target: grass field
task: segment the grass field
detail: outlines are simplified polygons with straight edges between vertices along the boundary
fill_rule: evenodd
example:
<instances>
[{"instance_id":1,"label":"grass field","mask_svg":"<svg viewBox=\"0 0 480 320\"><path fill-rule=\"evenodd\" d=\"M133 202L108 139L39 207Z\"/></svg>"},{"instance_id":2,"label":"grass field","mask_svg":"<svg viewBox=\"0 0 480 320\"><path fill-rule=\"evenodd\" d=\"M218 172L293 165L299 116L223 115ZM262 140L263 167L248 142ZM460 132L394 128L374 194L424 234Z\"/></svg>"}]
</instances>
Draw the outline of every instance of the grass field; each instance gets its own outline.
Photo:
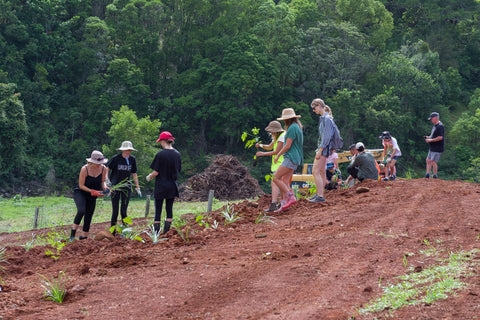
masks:
<instances>
[{"instance_id":1,"label":"grass field","mask_svg":"<svg viewBox=\"0 0 480 320\"><path fill-rule=\"evenodd\" d=\"M11 199L0 199L0 233L7 232L16 232L34 229L34 225L36 208L38 208L38 213L37 228L47 228L72 224L76 213L76 207L72 198L62 197L23 197L17 196ZM174 217L188 213L199 214L207 211L208 202L179 202L175 201L173 209ZM109 198L98 198L95 212L92 223L98 223L110 221L111 215L111 202ZM128 216L135 218L141 218L145 217L147 206L147 198L136 198L132 197L128 209ZM223 206L228 202L214 199L212 207L215 211ZM149 203L149 212L148 216L153 218L154 214L154 202L152 197ZM165 218L165 211L162 211L162 218Z\"/></svg>"}]
</instances>

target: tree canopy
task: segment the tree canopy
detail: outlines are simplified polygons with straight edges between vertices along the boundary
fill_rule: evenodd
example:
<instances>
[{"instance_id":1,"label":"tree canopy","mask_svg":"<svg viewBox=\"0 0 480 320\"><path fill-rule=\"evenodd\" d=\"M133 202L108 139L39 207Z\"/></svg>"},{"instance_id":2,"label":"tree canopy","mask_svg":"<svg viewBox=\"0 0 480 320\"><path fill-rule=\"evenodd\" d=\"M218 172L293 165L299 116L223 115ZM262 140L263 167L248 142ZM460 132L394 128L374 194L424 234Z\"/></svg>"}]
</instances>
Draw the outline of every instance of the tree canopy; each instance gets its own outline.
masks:
<instances>
[{"instance_id":1,"label":"tree canopy","mask_svg":"<svg viewBox=\"0 0 480 320\"><path fill-rule=\"evenodd\" d=\"M386 129L398 140L403 154L399 163L409 170L422 174L427 148L421 137L430 133L431 123L426 120L431 111L439 112L447 130L445 166L440 165L443 177L468 179L472 174L468 169L478 164L478 134L480 70L479 1L343 0L113 0L74 1L66 0L0 0L0 166L1 186L17 181L53 179L59 188L73 185L76 181L79 167L94 148L110 153L124 140L132 141L139 151L136 155L146 167L153 152L154 138L161 130L172 131L189 175L205 169L209 155L228 152L246 161L254 155L241 144L241 133L254 127L263 128L272 120L279 117L283 108L292 106L302 117L305 139L304 148L305 162L312 161L317 139L317 119L308 106L314 98L321 97L332 109L346 145L361 140L370 148L382 147L378 135ZM257 168L251 171L260 177L264 175ZM261 132L263 141L269 139L265 132Z\"/></svg>"}]
</instances>

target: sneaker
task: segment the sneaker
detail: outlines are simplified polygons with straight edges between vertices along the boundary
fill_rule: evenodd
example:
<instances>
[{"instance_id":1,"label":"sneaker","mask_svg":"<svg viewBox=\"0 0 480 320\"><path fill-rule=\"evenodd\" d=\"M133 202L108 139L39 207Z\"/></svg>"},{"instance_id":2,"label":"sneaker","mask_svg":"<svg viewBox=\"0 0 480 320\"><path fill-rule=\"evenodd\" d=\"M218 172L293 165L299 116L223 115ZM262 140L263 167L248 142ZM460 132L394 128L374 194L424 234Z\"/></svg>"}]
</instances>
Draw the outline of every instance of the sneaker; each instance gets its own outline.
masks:
<instances>
[{"instance_id":1,"label":"sneaker","mask_svg":"<svg viewBox=\"0 0 480 320\"><path fill-rule=\"evenodd\" d=\"M386 177L381 180L383 181L389 181L389 179L390 178Z\"/></svg>"},{"instance_id":2,"label":"sneaker","mask_svg":"<svg viewBox=\"0 0 480 320\"><path fill-rule=\"evenodd\" d=\"M313 203L317 203L324 202L326 201L324 197L316 195L315 196L314 198L309 200L309 202Z\"/></svg>"},{"instance_id":3,"label":"sneaker","mask_svg":"<svg viewBox=\"0 0 480 320\"><path fill-rule=\"evenodd\" d=\"M285 204L282 207L283 210L286 209L290 208L289 207L297 202L296 198L293 192L292 192L288 194L287 197Z\"/></svg>"},{"instance_id":4,"label":"sneaker","mask_svg":"<svg viewBox=\"0 0 480 320\"><path fill-rule=\"evenodd\" d=\"M271 203L269 207L269 208L263 210L263 212L267 213L269 212L273 212L278 209L277 206L277 204L275 203Z\"/></svg>"},{"instance_id":5,"label":"sneaker","mask_svg":"<svg viewBox=\"0 0 480 320\"><path fill-rule=\"evenodd\" d=\"M430 174L428 173L426 174L425 174L424 178L429 179L430 178Z\"/></svg>"},{"instance_id":6,"label":"sneaker","mask_svg":"<svg viewBox=\"0 0 480 320\"><path fill-rule=\"evenodd\" d=\"M282 211L286 209L285 207L284 209L284 206L286 202L286 200L281 200L279 206L274 212L277 213Z\"/></svg>"},{"instance_id":7,"label":"sneaker","mask_svg":"<svg viewBox=\"0 0 480 320\"><path fill-rule=\"evenodd\" d=\"M317 194L316 193L314 194L310 197L307 198L308 201L309 199L309 201L317 197Z\"/></svg>"},{"instance_id":8,"label":"sneaker","mask_svg":"<svg viewBox=\"0 0 480 320\"><path fill-rule=\"evenodd\" d=\"M389 177L389 180L392 181L396 180L396 176L394 175L393 175Z\"/></svg>"},{"instance_id":9,"label":"sneaker","mask_svg":"<svg viewBox=\"0 0 480 320\"><path fill-rule=\"evenodd\" d=\"M433 175L433 179L437 179L438 178L437 175Z\"/></svg>"}]
</instances>

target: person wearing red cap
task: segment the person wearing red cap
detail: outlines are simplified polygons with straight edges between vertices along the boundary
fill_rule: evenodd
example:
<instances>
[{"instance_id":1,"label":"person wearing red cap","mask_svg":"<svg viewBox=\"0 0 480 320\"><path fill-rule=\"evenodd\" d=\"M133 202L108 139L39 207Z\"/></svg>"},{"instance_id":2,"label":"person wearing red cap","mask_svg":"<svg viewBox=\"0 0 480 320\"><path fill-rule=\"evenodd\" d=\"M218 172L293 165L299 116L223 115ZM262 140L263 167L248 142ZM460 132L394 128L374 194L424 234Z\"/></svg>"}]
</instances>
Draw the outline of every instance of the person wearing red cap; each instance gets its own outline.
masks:
<instances>
[{"instance_id":1,"label":"person wearing red cap","mask_svg":"<svg viewBox=\"0 0 480 320\"><path fill-rule=\"evenodd\" d=\"M150 166L153 171L145 179L149 181L155 178L154 199L155 197L155 210L154 227L156 232L160 231L161 215L164 199L165 203L166 217L163 230L163 235L169 231L173 218L173 208L174 198L179 196L177 181L178 176L181 170L181 157L179 152L172 146L175 139L171 133L166 131L160 133L157 143L160 142L162 150L157 153Z\"/></svg>"}]
</instances>

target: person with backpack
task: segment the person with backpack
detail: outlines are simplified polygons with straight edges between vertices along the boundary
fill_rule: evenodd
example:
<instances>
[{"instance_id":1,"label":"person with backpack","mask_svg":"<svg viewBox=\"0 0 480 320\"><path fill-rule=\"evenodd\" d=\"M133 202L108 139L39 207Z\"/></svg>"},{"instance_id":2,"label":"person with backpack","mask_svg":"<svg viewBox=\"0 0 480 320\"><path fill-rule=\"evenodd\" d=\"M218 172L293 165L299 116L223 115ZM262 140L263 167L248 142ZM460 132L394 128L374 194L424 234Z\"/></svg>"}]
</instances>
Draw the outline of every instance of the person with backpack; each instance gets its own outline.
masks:
<instances>
[{"instance_id":1,"label":"person with backpack","mask_svg":"<svg viewBox=\"0 0 480 320\"><path fill-rule=\"evenodd\" d=\"M327 110L332 110L327 106L322 99L317 98L312 101L311 106L314 113L320 115L319 122L319 140L312 171L316 186L316 194L309 199L309 202L316 203L325 202L324 193L324 188L327 183L326 168L327 158L331 155L334 150L338 150L343 146L343 142L341 138L337 127L331 115Z\"/></svg>"}]
</instances>

